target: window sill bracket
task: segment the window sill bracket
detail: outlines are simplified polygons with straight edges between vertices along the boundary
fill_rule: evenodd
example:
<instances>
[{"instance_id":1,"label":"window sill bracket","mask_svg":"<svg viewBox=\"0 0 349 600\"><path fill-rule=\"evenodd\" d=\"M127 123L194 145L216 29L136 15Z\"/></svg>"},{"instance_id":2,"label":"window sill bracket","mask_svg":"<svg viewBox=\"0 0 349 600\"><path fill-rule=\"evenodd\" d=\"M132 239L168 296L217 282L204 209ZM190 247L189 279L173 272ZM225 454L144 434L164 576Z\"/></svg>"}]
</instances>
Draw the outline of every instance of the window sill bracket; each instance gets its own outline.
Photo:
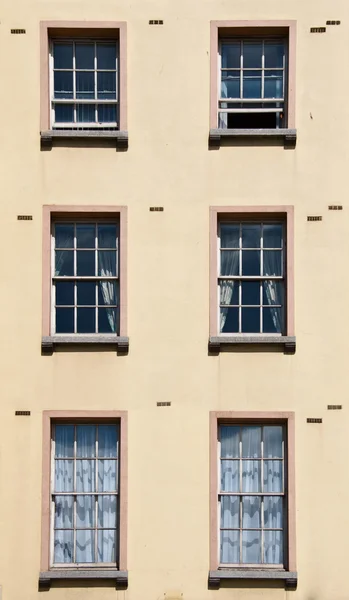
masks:
<instances>
[{"instance_id":1,"label":"window sill bracket","mask_svg":"<svg viewBox=\"0 0 349 600\"><path fill-rule=\"evenodd\" d=\"M235 336L210 336L209 339L208 348L210 353L219 354L222 349L232 347L246 347L252 345L254 346L273 347L277 350L281 347L284 351L285 354L295 354L296 348L296 338L292 336L265 336L261 335L241 336Z\"/></svg>"},{"instance_id":2,"label":"window sill bracket","mask_svg":"<svg viewBox=\"0 0 349 600\"><path fill-rule=\"evenodd\" d=\"M254 139L266 139L270 140L275 139L279 139L283 140L284 148L291 149L295 148L297 139L297 130L295 129L237 129L220 129L210 129L209 134L209 146L212 148L220 148L222 140L225 138L235 140L240 138L245 139L250 139L252 145Z\"/></svg>"},{"instance_id":3,"label":"window sill bracket","mask_svg":"<svg viewBox=\"0 0 349 600\"><path fill-rule=\"evenodd\" d=\"M55 570L40 572L38 587L39 591L50 591L52 581L73 580L93 580L94 582L115 580L115 585L116 589L123 588L121 589L126 589L128 585L128 571L110 570L92 570L94 569L86 570L81 569L71 570L66 569L59 570Z\"/></svg>"},{"instance_id":4,"label":"window sill bracket","mask_svg":"<svg viewBox=\"0 0 349 600\"><path fill-rule=\"evenodd\" d=\"M288 590L295 590L297 587L297 581L298 577L297 572L281 571L270 569L218 569L220 570L209 571L208 584L210 588L219 589L220 585L222 581L247 580L253 581L257 580L264 581L284 581L285 589Z\"/></svg>"},{"instance_id":5,"label":"window sill bracket","mask_svg":"<svg viewBox=\"0 0 349 600\"><path fill-rule=\"evenodd\" d=\"M56 348L60 346L71 346L75 347L90 346L94 346L98 349L99 346L108 347L115 347L118 353L127 354L129 349L129 338L124 336L102 335L98 335L82 336L80 337L71 335L53 336L43 336L42 339L41 346L42 354L47 355L52 355Z\"/></svg>"}]
</instances>

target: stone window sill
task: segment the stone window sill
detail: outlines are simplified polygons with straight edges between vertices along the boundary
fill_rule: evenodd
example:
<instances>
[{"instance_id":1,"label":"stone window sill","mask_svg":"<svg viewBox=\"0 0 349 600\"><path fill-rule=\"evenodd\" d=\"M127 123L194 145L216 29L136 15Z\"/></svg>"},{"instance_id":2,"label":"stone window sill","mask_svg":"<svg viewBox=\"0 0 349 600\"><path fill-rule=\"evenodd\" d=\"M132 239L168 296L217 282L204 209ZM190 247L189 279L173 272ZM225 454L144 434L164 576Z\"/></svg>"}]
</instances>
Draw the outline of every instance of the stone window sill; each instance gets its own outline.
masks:
<instances>
[{"instance_id":1,"label":"stone window sill","mask_svg":"<svg viewBox=\"0 0 349 600\"><path fill-rule=\"evenodd\" d=\"M97 335L84 335L78 336L74 335L46 336L42 337L41 347L42 349L42 354L52 354L56 348L61 346L86 347L86 346L107 347L116 348L118 352L127 354L129 349L129 338L124 336L108 335Z\"/></svg>"},{"instance_id":2,"label":"stone window sill","mask_svg":"<svg viewBox=\"0 0 349 600\"><path fill-rule=\"evenodd\" d=\"M213 148L220 148L222 139L228 139L232 140L241 139L250 140L251 145L255 139L264 140L272 140L274 139L283 141L285 148L295 148L297 137L297 129L220 129L216 129L210 129L209 134L209 145Z\"/></svg>"},{"instance_id":3,"label":"stone window sill","mask_svg":"<svg viewBox=\"0 0 349 600\"><path fill-rule=\"evenodd\" d=\"M114 130L114 131L99 129L94 130L49 130L40 132L41 144L41 149L47 150L51 150L55 141L64 140L73 141L80 140L84 140L87 142L95 143L99 141L109 141L115 143L117 149L126 150L128 147L128 131L122 131Z\"/></svg>"},{"instance_id":4,"label":"stone window sill","mask_svg":"<svg viewBox=\"0 0 349 600\"><path fill-rule=\"evenodd\" d=\"M235 336L210 336L208 346L209 352L219 354L222 349L232 347L239 347L258 346L272 348L274 348L276 351L282 349L285 354L294 354L296 350L296 337L290 336L265 336L261 335L241 336Z\"/></svg>"},{"instance_id":5,"label":"stone window sill","mask_svg":"<svg viewBox=\"0 0 349 600\"><path fill-rule=\"evenodd\" d=\"M44 571L39 573L39 591L47 591L51 588L51 584L53 581L76 580L92 580L95 582L101 581L102 582L114 580L116 589L120 587L124 589L128 587L128 571L122 571L114 569L106 570L97 570L89 569L91 570L75 569L70 570L68 569Z\"/></svg>"},{"instance_id":6,"label":"stone window sill","mask_svg":"<svg viewBox=\"0 0 349 600\"><path fill-rule=\"evenodd\" d=\"M221 582L227 581L242 580L278 581L284 581L285 589L290 590L295 590L297 586L297 572L284 571L280 570L266 569L221 569L209 572L208 582L210 587L219 589Z\"/></svg>"}]
</instances>

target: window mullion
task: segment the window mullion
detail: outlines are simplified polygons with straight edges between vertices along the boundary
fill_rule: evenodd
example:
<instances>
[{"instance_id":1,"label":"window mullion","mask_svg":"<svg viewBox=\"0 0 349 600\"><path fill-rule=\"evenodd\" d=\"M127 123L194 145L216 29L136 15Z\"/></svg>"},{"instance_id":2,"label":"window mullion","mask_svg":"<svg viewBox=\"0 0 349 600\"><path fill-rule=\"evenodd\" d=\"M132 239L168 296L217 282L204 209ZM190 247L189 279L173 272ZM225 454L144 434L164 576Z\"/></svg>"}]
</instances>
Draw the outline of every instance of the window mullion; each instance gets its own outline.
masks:
<instances>
[{"instance_id":1,"label":"window mullion","mask_svg":"<svg viewBox=\"0 0 349 600\"><path fill-rule=\"evenodd\" d=\"M76 429L76 425L74 425L74 448L73 471L73 480L74 478L73 487L74 492L73 501L73 530L74 528L73 535L73 562L76 563L76 510L77 496L76 491L77 493L76 476L76 462L77 448Z\"/></svg>"},{"instance_id":2,"label":"window mullion","mask_svg":"<svg viewBox=\"0 0 349 600\"><path fill-rule=\"evenodd\" d=\"M77 280L74 280L74 333L77 333L77 284ZM76 223L74 223L74 275L76 278L77 274L77 238Z\"/></svg>"},{"instance_id":3,"label":"window mullion","mask_svg":"<svg viewBox=\"0 0 349 600\"><path fill-rule=\"evenodd\" d=\"M97 99L97 72L97 42L95 42L94 45L94 95L96 101ZM98 114L97 101L95 104L95 122L98 123Z\"/></svg>"},{"instance_id":4,"label":"window mullion","mask_svg":"<svg viewBox=\"0 0 349 600\"><path fill-rule=\"evenodd\" d=\"M76 44L77 43L73 42L73 89L74 109L74 123L77 123L77 118L76 91Z\"/></svg>"},{"instance_id":5,"label":"window mullion","mask_svg":"<svg viewBox=\"0 0 349 600\"><path fill-rule=\"evenodd\" d=\"M98 458L99 452L98 439L99 427L97 424L96 429L96 457L95 480L95 489L96 493L94 497L95 499L95 555L95 562L98 563L98 556L97 558L98 550L98 490L98 469L99 463Z\"/></svg>"}]
</instances>

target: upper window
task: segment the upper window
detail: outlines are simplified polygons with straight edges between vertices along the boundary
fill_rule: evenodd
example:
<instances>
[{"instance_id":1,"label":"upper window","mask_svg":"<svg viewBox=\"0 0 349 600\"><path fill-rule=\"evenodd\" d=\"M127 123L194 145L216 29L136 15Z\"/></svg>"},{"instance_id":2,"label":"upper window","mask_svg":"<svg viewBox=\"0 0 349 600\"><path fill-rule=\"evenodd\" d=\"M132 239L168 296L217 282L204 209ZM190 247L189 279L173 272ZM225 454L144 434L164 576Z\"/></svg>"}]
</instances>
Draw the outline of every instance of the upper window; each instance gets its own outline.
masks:
<instances>
[{"instance_id":1,"label":"upper window","mask_svg":"<svg viewBox=\"0 0 349 600\"><path fill-rule=\"evenodd\" d=\"M285 111L287 51L286 40L277 38L253 39L221 39L219 46L219 87L218 114L218 127L232 129L236 128L253 129L264 128L269 129L286 127L286 116Z\"/></svg>"},{"instance_id":2,"label":"upper window","mask_svg":"<svg viewBox=\"0 0 349 600\"><path fill-rule=\"evenodd\" d=\"M283 335L285 328L285 273L286 269L285 242L285 225L282 221L266 219L262 221L252 221L220 220L218 227L218 271L219 317L219 332L223 334L266 334Z\"/></svg>"},{"instance_id":3,"label":"upper window","mask_svg":"<svg viewBox=\"0 0 349 600\"><path fill-rule=\"evenodd\" d=\"M72 128L77 129L85 128L89 129L102 128L115 129L119 128L118 75L118 43L114 40L109 41L71 40L52 39L50 56L51 84L50 94L51 106L51 125L53 129L59 129Z\"/></svg>"},{"instance_id":4,"label":"upper window","mask_svg":"<svg viewBox=\"0 0 349 600\"><path fill-rule=\"evenodd\" d=\"M52 225L52 298L51 328L52 334L119 334L119 222L114 220L103 220L91 221L83 219L78 221L54 221Z\"/></svg>"}]
</instances>

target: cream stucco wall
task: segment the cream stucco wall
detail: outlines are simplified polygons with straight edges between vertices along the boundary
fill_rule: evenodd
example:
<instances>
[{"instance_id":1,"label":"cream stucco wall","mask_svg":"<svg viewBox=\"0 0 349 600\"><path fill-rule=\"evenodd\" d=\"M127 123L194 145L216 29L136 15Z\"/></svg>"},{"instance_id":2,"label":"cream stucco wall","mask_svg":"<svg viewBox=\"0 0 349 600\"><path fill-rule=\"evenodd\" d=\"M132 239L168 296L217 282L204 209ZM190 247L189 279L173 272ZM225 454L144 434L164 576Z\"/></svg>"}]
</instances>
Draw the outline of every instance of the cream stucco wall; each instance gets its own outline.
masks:
<instances>
[{"instance_id":1,"label":"cream stucco wall","mask_svg":"<svg viewBox=\"0 0 349 600\"><path fill-rule=\"evenodd\" d=\"M0 11L0 90L1 274L0 349L1 403L0 436L0 582L3 600L38 600L37 581L40 566L42 415L44 409L116 409L129 411L128 591L117 592L111 587L54 586L48 594L51 600L156 600L174 598L189 600L348 600L347 560L349 527L348 426L347 390L349 381L347 352L349 287L347 272L349 217L348 187L349 77L349 6L347 1L262 0L153 2L110 0L76 2L3 0ZM282 586L233 586L210 592L207 587L209 563L209 410L288 410L296 413L296 473L298 590L286 593ZM42 204L100 204L128 206L128 311L130 354L122 358L113 352L59 352L41 357ZM209 205L295 205L295 312L297 351L294 356L265 352L238 352L207 356L209 293L208 284ZM130 143L127 153L107 148L54 147L50 153L39 151L39 20L126 20L128 29L128 124ZM297 19L297 150L285 150L280 146L232 146L209 152L207 145L209 122L209 21L219 19ZM341 19L340 27L328 27L325 35L309 34L310 26L323 26L327 19ZM323 417L322 425L307 425L306 417ZM32 222L17 222L17 214L33 214ZM343 212L328 212L328 204L343 204ZM343 404L343 411L327 411L327 403ZM14 417L15 410L31 410L31 417ZM164 26L148 26L148 19L164 19ZM10 28L26 28L26 35L10 35ZM323 222L307 222L307 215L323 215ZM164 206L164 213L149 213L149 206ZM156 408L156 401L171 401L171 408Z\"/></svg>"}]
</instances>

